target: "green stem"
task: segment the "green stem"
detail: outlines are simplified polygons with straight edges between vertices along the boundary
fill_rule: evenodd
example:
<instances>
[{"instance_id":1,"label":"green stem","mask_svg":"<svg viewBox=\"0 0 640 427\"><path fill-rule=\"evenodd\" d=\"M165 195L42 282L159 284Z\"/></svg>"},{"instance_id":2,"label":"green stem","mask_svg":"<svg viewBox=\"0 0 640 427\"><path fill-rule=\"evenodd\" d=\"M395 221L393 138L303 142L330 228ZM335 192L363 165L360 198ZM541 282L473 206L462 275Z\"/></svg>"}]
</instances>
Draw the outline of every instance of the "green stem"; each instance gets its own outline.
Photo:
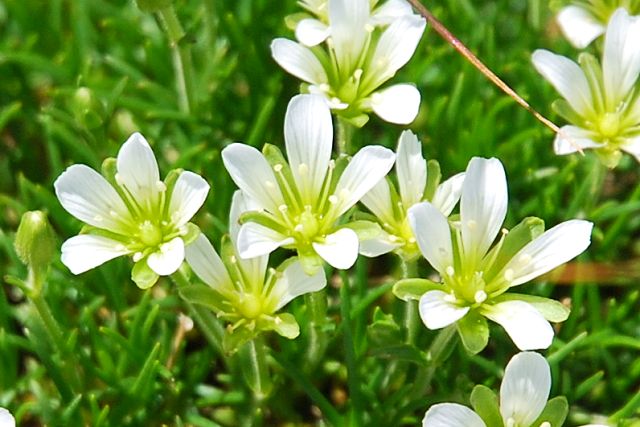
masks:
<instances>
[{"instance_id":1,"label":"green stem","mask_svg":"<svg viewBox=\"0 0 640 427\"><path fill-rule=\"evenodd\" d=\"M404 323L406 334L405 341L409 344L414 344L418 333L420 322L418 312L418 301L410 301L405 304ZM417 277L417 265L416 261L409 261L402 259L401 263L402 275L402 279L405 279Z\"/></svg>"},{"instance_id":2,"label":"green stem","mask_svg":"<svg viewBox=\"0 0 640 427\"><path fill-rule=\"evenodd\" d=\"M264 420L264 402L269 395L272 388L266 357L266 346L261 336L258 336L244 344L240 350L240 356L244 369L242 370L246 383L253 393L254 398L253 417L252 425L257 426L262 425Z\"/></svg>"},{"instance_id":3,"label":"green stem","mask_svg":"<svg viewBox=\"0 0 640 427\"><path fill-rule=\"evenodd\" d=\"M413 385L413 390L408 394L412 396L420 396L425 394L429 387L436 371L446 360L451 353L450 351L453 339L456 335L456 325L451 325L441 330L432 342L428 352L431 362L428 366L422 367L418 370L415 381Z\"/></svg>"},{"instance_id":4,"label":"green stem","mask_svg":"<svg viewBox=\"0 0 640 427\"><path fill-rule=\"evenodd\" d=\"M327 318L327 301L326 288L320 291L304 295L305 305L309 313L308 332L308 345L305 356L307 368L311 370L319 364L323 360L328 342L327 335L323 328Z\"/></svg>"},{"instance_id":5,"label":"green stem","mask_svg":"<svg viewBox=\"0 0 640 427\"><path fill-rule=\"evenodd\" d=\"M192 316L195 320L199 328L213 349L219 354L223 354L223 348L222 343L224 335L224 330L215 316L207 308L190 302L183 299L184 302ZM189 279L186 276L183 271L180 269L170 276L178 288L179 287L186 287L190 285Z\"/></svg>"},{"instance_id":6,"label":"green stem","mask_svg":"<svg viewBox=\"0 0 640 427\"><path fill-rule=\"evenodd\" d=\"M173 7L169 6L159 11L159 16L163 23L169 39L173 57L173 62L180 109L182 112L189 113L194 108L193 99L193 77L194 75L190 43L185 42L185 33Z\"/></svg>"},{"instance_id":7,"label":"green stem","mask_svg":"<svg viewBox=\"0 0 640 427\"><path fill-rule=\"evenodd\" d=\"M347 372L347 381L351 398L354 421L355 426L361 425L364 405L361 394L357 359L355 349L353 337L353 327L351 317L351 305L349 283L349 278L346 271L340 271L340 276L342 280L342 286L340 292L340 300L342 322L343 342L345 353Z\"/></svg>"},{"instance_id":8,"label":"green stem","mask_svg":"<svg viewBox=\"0 0 640 427\"><path fill-rule=\"evenodd\" d=\"M349 154L350 149L350 145L353 134L353 126L342 118L338 116L337 119L337 136L336 134L338 154Z\"/></svg>"}]
</instances>

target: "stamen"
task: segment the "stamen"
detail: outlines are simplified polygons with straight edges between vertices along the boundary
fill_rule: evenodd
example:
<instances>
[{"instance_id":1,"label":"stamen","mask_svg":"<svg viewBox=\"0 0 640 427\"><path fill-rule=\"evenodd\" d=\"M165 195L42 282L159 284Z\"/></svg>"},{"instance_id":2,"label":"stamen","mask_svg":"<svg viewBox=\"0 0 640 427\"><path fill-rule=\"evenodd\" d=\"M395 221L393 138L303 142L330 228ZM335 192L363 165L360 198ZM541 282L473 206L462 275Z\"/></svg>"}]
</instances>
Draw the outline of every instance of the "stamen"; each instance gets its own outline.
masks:
<instances>
[{"instance_id":1,"label":"stamen","mask_svg":"<svg viewBox=\"0 0 640 427\"><path fill-rule=\"evenodd\" d=\"M487 295L485 291L483 290L479 290L475 293L474 298L474 299L476 303L480 303L484 302L487 298Z\"/></svg>"},{"instance_id":2,"label":"stamen","mask_svg":"<svg viewBox=\"0 0 640 427\"><path fill-rule=\"evenodd\" d=\"M281 213L283 213L287 212L288 208L289 207L285 204L283 204L279 206L278 209Z\"/></svg>"},{"instance_id":3,"label":"stamen","mask_svg":"<svg viewBox=\"0 0 640 427\"><path fill-rule=\"evenodd\" d=\"M455 275L455 271L453 266L447 266L445 270L446 275L450 276L454 276Z\"/></svg>"},{"instance_id":4,"label":"stamen","mask_svg":"<svg viewBox=\"0 0 640 427\"><path fill-rule=\"evenodd\" d=\"M548 422L546 421L541 424L540 423L540 427L551 427L551 424Z\"/></svg>"},{"instance_id":5,"label":"stamen","mask_svg":"<svg viewBox=\"0 0 640 427\"><path fill-rule=\"evenodd\" d=\"M444 296L443 299L445 302L454 303L458 300L457 299L454 294L448 294Z\"/></svg>"},{"instance_id":6,"label":"stamen","mask_svg":"<svg viewBox=\"0 0 640 427\"><path fill-rule=\"evenodd\" d=\"M353 75L356 80L359 80L361 77L363 73L363 70L361 68L357 68L359 69L356 69Z\"/></svg>"},{"instance_id":7,"label":"stamen","mask_svg":"<svg viewBox=\"0 0 640 427\"><path fill-rule=\"evenodd\" d=\"M155 184L157 190L161 192L167 191L166 190L167 188L164 182L160 181L157 181Z\"/></svg>"},{"instance_id":8,"label":"stamen","mask_svg":"<svg viewBox=\"0 0 640 427\"><path fill-rule=\"evenodd\" d=\"M335 194L330 196L329 197L328 199L331 204L336 204L338 202L338 198Z\"/></svg>"},{"instance_id":9,"label":"stamen","mask_svg":"<svg viewBox=\"0 0 640 427\"><path fill-rule=\"evenodd\" d=\"M532 261L532 257L528 254L524 253L526 254L522 254L518 259L518 261L519 263L524 265L528 264Z\"/></svg>"},{"instance_id":10,"label":"stamen","mask_svg":"<svg viewBox=\"0 0 640 427\"><path fill-rule=\"evenodd\" d=\"M122 251L126 250L126 246L122 244L118 244L115 246L115 250L118 251Z\"/></svg>"},{"instance_id":11,"label":"stamen","mask_svg":"<svg viewBox=\"0 0 640 427\"><path fill-rule=\"evenodd\" d=\"M374 31L374 26L368 23L364 27L366 31L370 33Z\"/></svg>"},{"instance_id":12,"label":"stamen","mask_svg":"<svg viewBox=\"0 0 640 427\"><path fill-rule=\"evenodd\" d=\"M235 264L236 262L237 264L237 257L236 259L235 255L232 255L230 258L231 263Z\"/></svg>"},{"instance_id":13,"label":"stamen","mask_svg":"<svg viewBox=\"0 0 640 427\"><path fill-rule=\"evenodd\" d=\"M294 227L294 231L301 233L303 232L304 228L302 224L298 224Z\"/></svg>"},{"instance_id":14,"label":"stamen","mask_svg":"<svg viewBox=\"0 0 640 427\"><path fill-rule=\"evenodd\" d=\"M124 185L123 182L121 175L118 173L116 173L114 177L116 182L119 186L123 186Z\"/></svg>"},{"instance_id":15,"label":"stamen","mask_svg":"<svg viewBox=\"0 0 640 427\"><path fill-rule=\"evenodd\" d=\"M504 273L504 279L508 282L509 282L513 281L514 277L514 271L511 269L507 269Z\"/></svg>"},{"instance_id":16,"label":"stamen","mask_svg":"<svg viewBox=\"0 0 640 427\"><path fill-rule=\"evenodd\" d=\"M140 261L143 257L143 253L141 252L136 252L133 256L133 261L136 262Z\"/></svg>"},{"instance_id":17,"label":"stamen","mask_svg":"<svg viewBox=\"0 0 640 427\"><path fill-rule=\"evenodd\" d=\"M282 171L283 167L283 165L281 164L277 164L273 166L273 168L276 173L280 173Z\"/></svg>"}]
</instances>

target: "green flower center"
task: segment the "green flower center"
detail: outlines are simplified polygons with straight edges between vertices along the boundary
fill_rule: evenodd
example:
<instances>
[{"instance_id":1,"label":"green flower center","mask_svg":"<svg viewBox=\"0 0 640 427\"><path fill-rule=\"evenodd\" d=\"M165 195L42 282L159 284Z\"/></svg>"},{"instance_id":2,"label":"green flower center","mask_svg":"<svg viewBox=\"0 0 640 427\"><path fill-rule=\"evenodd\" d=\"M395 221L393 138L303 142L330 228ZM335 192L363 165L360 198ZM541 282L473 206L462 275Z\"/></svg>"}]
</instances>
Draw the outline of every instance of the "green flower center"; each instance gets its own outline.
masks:
<instances>
[{"instance_id":1,"label":"green flower center","mask_svg":"<svg viewBox=\"0 0 640 427\"><path fill-rule=\"evenodd\" d=\"M144 220L139 226L139 233L138 235L140 240L145 246L150 247L158 246L163 240L163 235L162 231L159 226L148 220Z\"/></svg>"},{"instance_id":2,"label":"green flower center","mask_svg":"<svg viewBox=\"0 0 640 427\"><path fill-rule=\"evenodd\" d=\"M243 294L239 301L238 308L240 312L245 318L250 319L254 319L258 317L262 314L263 310L263 302L261 298L255 295L251 294Z\"/></svg>"},{"instance_id":3,"label":"green flower center","mask_svg":"<svg viewBox=\"0 0 640 427\"><path fill-rule=\"evenodd\" d=\"M620 115L617 113L605 113L600 119L598 126L599 131L603 138L607 139L611 139L617 136L620 132L621 122Z\"/></svg>"}]
</instances>

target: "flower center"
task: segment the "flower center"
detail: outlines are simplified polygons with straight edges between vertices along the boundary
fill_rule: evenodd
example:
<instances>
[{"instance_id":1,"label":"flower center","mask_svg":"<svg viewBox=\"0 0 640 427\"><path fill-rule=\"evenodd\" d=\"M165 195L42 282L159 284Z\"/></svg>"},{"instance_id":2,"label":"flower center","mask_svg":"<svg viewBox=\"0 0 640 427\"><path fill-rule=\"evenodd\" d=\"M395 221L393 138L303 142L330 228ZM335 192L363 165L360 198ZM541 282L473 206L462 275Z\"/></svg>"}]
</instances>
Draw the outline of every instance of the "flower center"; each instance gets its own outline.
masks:
<instances>
[{"instance_id":1,"label":"flower center","mask_svg":"<svg viewBox=\"0 0 640 427\"><path fill-rule=\"evenodd\" d=\"M310 209L307 209L298 216L297 221L297 225L293 228L296 234L295 239L304 242L311 242L318 233L320 226L315 214L310 211Z\"/></svg>"},{"instance_id":2,"label":"flower center","mask_svg":"<svg viewBox=\"0 0 640 427\"><path fill-rule=\"evenodd\" d=\"M245 318L250 319L255 319L262 314L262 300L258 296L251 294L245 294L240 298L239 305L239 309L241 313Z\"/></svg>"},{"instance_id":3,"label":"flower center","mask_svg":"<svg viewBox=\"0 0 640 427\"><path fill-rule=\"evenodd\" d=\"M163 236L162 232L160 227L148 220L146 220L139 225L139 238L142 243L146 246L152 247L158 245L162 242Z\"/></svg>"},{"instance_id":4,"label":"flower center","mask_svg":"<svg viewBox=\"0 0 640 427\"><path fill-rule=\"evenodd\" d=\"M598 124L598 128L602 137L606 139L610 139L616 137L620 132L620 115L617 113L605 113L601 118Z\"/></svg>"}]
</instances>

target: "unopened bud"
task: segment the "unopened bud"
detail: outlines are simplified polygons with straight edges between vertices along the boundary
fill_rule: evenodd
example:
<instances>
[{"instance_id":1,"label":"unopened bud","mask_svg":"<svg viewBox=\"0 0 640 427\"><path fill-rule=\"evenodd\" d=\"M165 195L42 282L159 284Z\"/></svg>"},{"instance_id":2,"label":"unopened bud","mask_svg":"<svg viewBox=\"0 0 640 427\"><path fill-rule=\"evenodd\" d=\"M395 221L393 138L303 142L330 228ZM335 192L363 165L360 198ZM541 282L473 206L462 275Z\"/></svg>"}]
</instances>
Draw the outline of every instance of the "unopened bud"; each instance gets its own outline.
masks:
<instances>
[{"instance_id":1,"label":"unopened bud","mask_svg":"<svg viewBox=\"0 0 640 427\"><path fill-rule=\"evenodd\" d=\"M14 245L19 258L28 266L37 269L46 268L52 261L56 253L56 242L55 236L47 218L46 214L40 211L31 211L25 213L22 218L16 234Z\"/></svg>"}]
</instances>

